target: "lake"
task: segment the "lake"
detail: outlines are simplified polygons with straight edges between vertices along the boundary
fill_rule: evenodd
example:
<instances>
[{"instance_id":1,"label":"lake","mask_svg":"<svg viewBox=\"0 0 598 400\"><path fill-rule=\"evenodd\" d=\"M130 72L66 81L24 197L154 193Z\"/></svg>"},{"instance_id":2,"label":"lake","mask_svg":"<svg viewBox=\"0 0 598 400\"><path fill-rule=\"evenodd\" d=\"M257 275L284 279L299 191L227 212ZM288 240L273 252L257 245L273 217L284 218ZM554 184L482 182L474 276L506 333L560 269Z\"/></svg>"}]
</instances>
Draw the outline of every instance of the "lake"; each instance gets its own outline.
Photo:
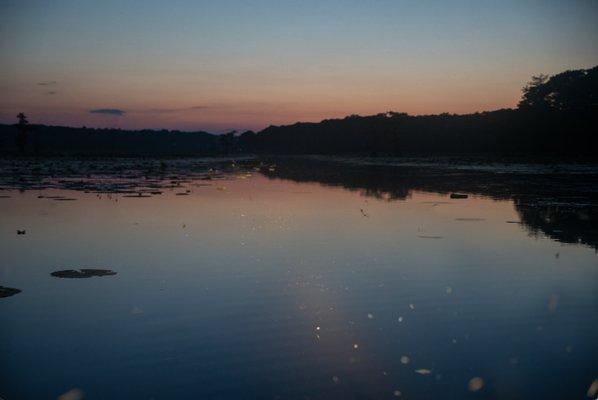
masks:
<instances>
[{"instance_id":1,"label":"lake","mask_svg":"<svg viewBox=\"0 0 598 400\"><path fill-rule=\"evenodd\" d=\"M500 164L456 163L452 161L333 159L312 157L280 159L84 160L3 160L0 169L0 286L21 291L5 291L0 301L0 397L7 399L78 399L327 399L582 399L590 396L598 371L598 167L590 165Z\"/></svg>"}]
</instances>

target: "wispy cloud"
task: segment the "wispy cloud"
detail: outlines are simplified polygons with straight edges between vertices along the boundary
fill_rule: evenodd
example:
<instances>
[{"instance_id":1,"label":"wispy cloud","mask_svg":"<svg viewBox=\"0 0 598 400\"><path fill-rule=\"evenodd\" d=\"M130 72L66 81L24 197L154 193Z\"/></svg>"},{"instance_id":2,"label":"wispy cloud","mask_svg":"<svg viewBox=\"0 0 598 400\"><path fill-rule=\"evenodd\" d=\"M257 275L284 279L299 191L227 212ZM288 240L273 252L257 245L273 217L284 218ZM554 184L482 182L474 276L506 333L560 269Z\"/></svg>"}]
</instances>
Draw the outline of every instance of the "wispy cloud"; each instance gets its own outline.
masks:
<instances>
[{"instance_id":1,"label":"wispy cloud","mask_svg":"<svg viewBox=\"0 0 598 400\"><path fill-rule=\"evenodd\" d=\"M105 109L93 109L89 111L89 113L96 114L110 115L119 116L123 116L126 112L126 111L119 109L103 108Z\"/></svg>"}]
</instances>

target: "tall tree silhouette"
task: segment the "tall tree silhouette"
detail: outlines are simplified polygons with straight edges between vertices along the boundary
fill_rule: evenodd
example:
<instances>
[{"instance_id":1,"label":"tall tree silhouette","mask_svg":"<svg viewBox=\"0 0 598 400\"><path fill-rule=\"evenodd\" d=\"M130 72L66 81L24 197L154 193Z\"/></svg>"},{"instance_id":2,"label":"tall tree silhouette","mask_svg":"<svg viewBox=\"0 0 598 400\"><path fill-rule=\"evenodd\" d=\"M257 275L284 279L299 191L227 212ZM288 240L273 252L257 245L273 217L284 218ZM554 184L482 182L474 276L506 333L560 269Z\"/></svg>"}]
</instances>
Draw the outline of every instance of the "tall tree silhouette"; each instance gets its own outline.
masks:
<instances>
[{"instance_id":1,"label":"tall tree silhouette","mask_svg":"<svg viewBox=\"0 0 598 400\"><path fill-rule=\"evenodd\" d=\"M519 105L519 109L541 109L553 111L561 111L577 113L583 113L597 110L598 104L598 66L590 69L568 70L550 77L543 75L534 76L530 82L523 89L523 95Z\"/></svg>"},{"instance_id":2,"label":"tall tree silhouette","mask_svg":"<svg viewBox=\"0 0 598 400\"><path fill-rule=\"evenodd\" d=\"M16 144L18 149L21 154L25 153L27 141L27 133L29 129L29 126L27 118L25 114L21 112L17 115L18 123L17 125L18 131L16 138Z\"/></svg>"}]
</instances>

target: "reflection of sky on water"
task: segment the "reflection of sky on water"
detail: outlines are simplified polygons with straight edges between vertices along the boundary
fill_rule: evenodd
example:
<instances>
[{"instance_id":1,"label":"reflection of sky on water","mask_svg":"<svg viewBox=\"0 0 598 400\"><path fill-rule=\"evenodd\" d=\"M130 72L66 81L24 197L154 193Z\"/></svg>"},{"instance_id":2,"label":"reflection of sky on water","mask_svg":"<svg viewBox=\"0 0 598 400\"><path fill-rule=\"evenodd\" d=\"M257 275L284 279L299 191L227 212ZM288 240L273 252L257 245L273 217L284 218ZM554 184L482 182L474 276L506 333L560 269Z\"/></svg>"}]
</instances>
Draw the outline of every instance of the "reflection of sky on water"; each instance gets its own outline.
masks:
<instances>
[{"instance_id":1,"label":"reflection of sky on water","mask_svg":"<svg viewBox=\"0 0 598 400\"><path fill-rule=\"evenodd\" d=\"M598 312L596 254L590 247L559 243L543 236L531 237L522 225L505 223L519 218L512 201L475 197L451 201L447 195L414 190L402 201L389 201L334 187L267 178L256 173L251 178L215 182L209 186L192 186L189 196L175 196L179 189L140 199L56 190L43 191L44 196L61 195L78 199L68 202L37 198L38 191L12 192L2 203L0 284L24 290L21 294L0 300L0 362L4 373L0 379L0 394L6 397L51 398L78 386L92 398L223 398L305 398L391 398L397 389L407 398L582 398L594 378L597 353L596 316ZM52 271L87 267L115 269L118 275L75 280L51 278ZM475 376L483 377L484 387L476 393L468 392L468 382ZM15 235L16 228L27 228L25 236ZM422 368L432 370L427 376L414 372ZM400 356L409 356L410 364L401 364ZM442 236L436 240L419 237Z\"/></svg>"}]
</instances>

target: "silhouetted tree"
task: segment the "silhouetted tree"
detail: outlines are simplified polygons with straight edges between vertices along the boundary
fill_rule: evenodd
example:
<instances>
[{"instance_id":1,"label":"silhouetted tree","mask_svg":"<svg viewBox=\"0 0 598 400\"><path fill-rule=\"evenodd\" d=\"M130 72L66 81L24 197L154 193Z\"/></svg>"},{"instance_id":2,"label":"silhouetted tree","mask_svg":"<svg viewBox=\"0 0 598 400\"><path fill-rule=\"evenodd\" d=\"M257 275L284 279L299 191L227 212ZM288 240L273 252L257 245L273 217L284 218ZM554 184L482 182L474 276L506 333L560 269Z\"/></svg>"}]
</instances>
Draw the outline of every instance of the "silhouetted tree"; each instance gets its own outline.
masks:
<instances>
[{"instance_id":1,"label":"silhouetted tree","mask_svg":"<svg viewBox=\"0 0 598 400\"><path fill-rule=\"evenodd\" d=\"M16 138L16 144L18 149L21 154L24 154L25 152L27 140L27 132L29 128L27 118L25 114L21 112L17 115L18 123L17 125L18 131Z\"/></svg>"},{"instance_id":2,"label":"silhouetted tree","mask_svg":"<svg viewBox=\"0 0 598 400\"><path fill-rule=\"evenodd\" d=\"M235 135L236 131L232 131L227 133L220 136L220 142L221 142L224 153L225 154L230 154L232 150L235 140Z\"/></svg>"},{"instance_id":3,"label":"silhouetted tree","mask_svg":"<svg viewBox=\"0 0 598 400\"><path fill-rule=\"evenodd\" d=\"M519 109L530 109L560 111L579 113L597 110L598 102L598 66L590 69L571 70L560 73L550 77L543 75L534 76L530 82L523 89L523 95L519 105Z\"/></svg>"}]
</instances>

